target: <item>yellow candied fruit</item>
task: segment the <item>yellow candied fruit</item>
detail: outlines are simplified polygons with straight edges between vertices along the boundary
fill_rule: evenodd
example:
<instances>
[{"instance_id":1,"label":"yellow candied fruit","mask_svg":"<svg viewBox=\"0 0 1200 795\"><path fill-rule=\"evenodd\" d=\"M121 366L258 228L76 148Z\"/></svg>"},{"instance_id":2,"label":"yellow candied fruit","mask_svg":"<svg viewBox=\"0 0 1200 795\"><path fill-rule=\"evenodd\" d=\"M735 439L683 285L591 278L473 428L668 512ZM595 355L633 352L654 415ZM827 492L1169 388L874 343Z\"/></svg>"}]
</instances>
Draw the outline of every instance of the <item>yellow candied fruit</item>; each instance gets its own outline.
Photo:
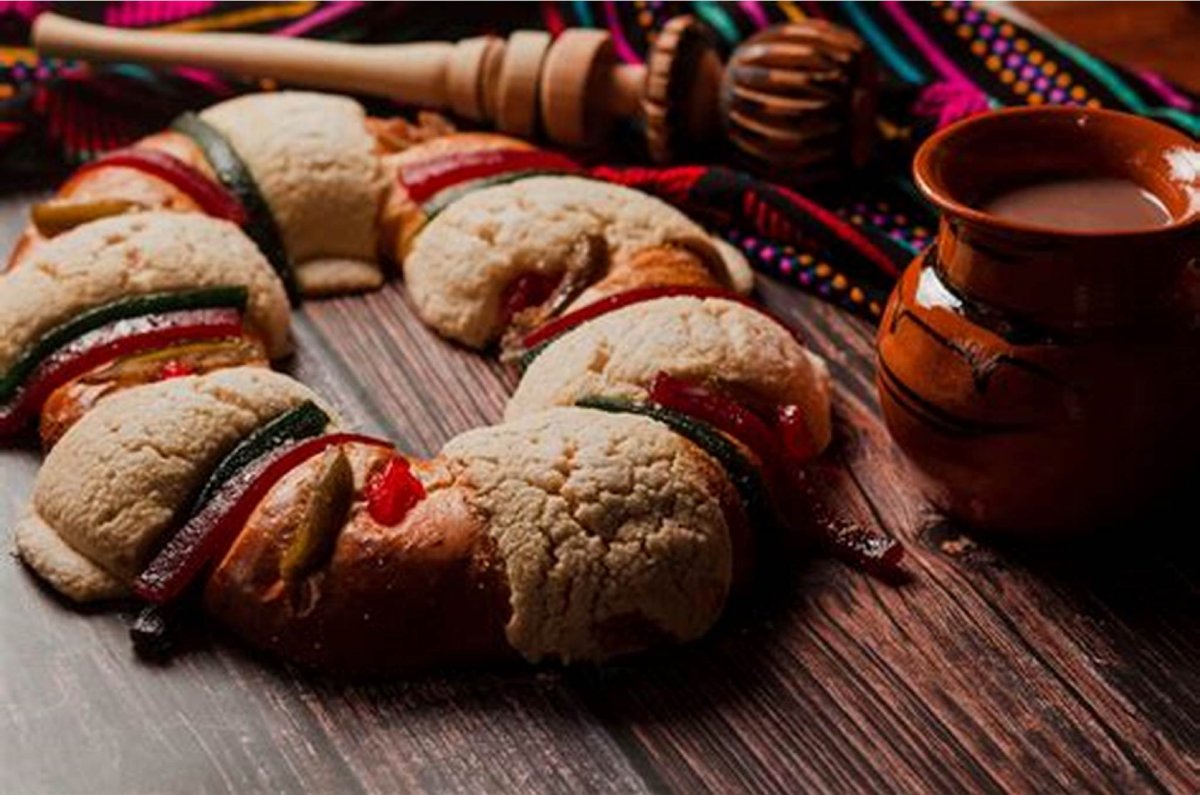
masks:
<instances>
[{"instance_id":1,"label":"yellow candied fruit","mask_svg":"<svg viewBox=\"0 0 1200 795\"><path fill-rule=\"evenodd\" d=\"M798 259L799 263L803 266L809 266L813 264L814 260L813 255L805 253L801 255Z\"/></svg>"},{"instance_id":2,"label":"yellow candied fruit","mask_svg":"<svg viewBox=\"0 0 1200 795\"><path fill-rule=\"evenodd\" d=\"M1045 75L1050 76L1054 75L1057 71L1058 67L1056 63L1052 61L1049 61L1042 65L1042 70Z\"/></svg>"},{"instance_id":3,"label":"yellow candied fruit","mask_svg":"<svg viewBox=\"0 0 1200 795\"><path fill-rule=\"evenodd\" d=\"M1017 81L1013 87L1013 90L1018 94L1026 94L1029 90L1029 86L1027 82L1023 80Z\"/></svg>"},{"instance_id":4,"label":"yellow candied fruit","mask_svg":"<svg viewBox=\"0 0 1200 795\"><path fill-rule=\"evenodd\" d=\"M1086 90L1081 86L1077 85L1071 88L1070 95L1073 100L1083 100L1086 96Z\"/></svg>"},{"instance_id":5,"label":"yellow candied fruit","mask_svg":"<svg viewBox=\"0 0 1200 795\"><path fill-rule=\"evenodd\" d=\"M1040 105L1044 103L1044 98L1041 94L1037 92L1033 92L1028 95L1027 100L1030 105Z\"/></svg>"},{"instance_id":6,"label":"yellow candied fruit","mask_svg":"<svg viewBox=\"0 0 1200 795\"><path fill-rule=\"evenodd\" d=\"M1044 59L1044 54L1039 50L1033 50L1027 56L1030 63L1034 65L1038 65L1042 63Z\"/></svg>"},{"instance_id":7,"label":"yellow candied fruit","mask_svg":"<svg viewBox=\"0 0 1200 795\"><path fill-rule=\"evenodd\" d=\"M969 25L963 24L956 27L956 32L959 37L965 39L970 38L973 34L973 28Z\"/></svg>"},{"instance_id":8,"label":"yellow candied fruit","mask_svg":"<svg viewBox=\"0 0 1200 795\"><path fill-rule=\"evenodd\" d=\"M991 55L986 59L985 64L988 69L992 71L996 71L999 70L1001 63L999 57L995 55Z\"/></svg>"},{"instance_id":9,"label":"yellow candied fruit","mask_svg":"<svg viewBox=\"0 0 1200 795\"><path fill-rule=\"evenodd\" d=\"M1097 109L1102 107L1100 100L1093 98L1086 101L1086 106L1089 108Z\"/></svg>"},{"instance_id":10,"label":"yellow candied fruit","mask_svg":"<svg viewBox=\"0 0 1200 795\"><path fill-rule=\"evenodd\" d=\"M1055 81L1057 85L1061 87L1065 87L1071 83L1071 77L1070 73L1063 72L1058 75Z\"/></svg>"},{"instance_id":11,"label":"yellow candied fruit","mask_svg":"<svg viewBox=\"0 0 1200 795\"><path fill-rule=\"evenodd\" d=\"M1010 23L1004 23L999 29L1000 34L1005 37L1010 38L1014 35L1015 31L1013 27Z\"/></svg>"},{"instance_id":12,"label":"yellow candied fruit","mask_svg":"<svg viewBox=\"0 0 1200 795\"><path fill-rule=\"evenodd\" d=\"M855 287L850 290L849 296L852 301L856 303L862 303L865 298L865 295L861 289L857 287Z\"/></svg>"},{"instance_id":13,"label":"yellow candied fruit","mask_svg":"<svg viewBox=\"0 0 1200 795\"><path fill-rule=\"evenodd\" d=\"M929 233L928 229L922 226L915 226L912 231L913 235L917 237L926 237Z\"/></svg>"},{"instance_id":14,"label":"yellow candied fruit","mask_svg":"<svg viewBox=\"0 0 1200 795\"><path fill-rule=\"evenodd\" d=\"M832 268L827 263L823 263L818 264L815 270L815 273L818 278L827 278L832 272Z\"/></svg>"},{"instance_id":15,"label":"yellow candied fruit","mask_svg":"<svg viewBox=\"0 0 1200 795\"><path fill-rule=\"evenodd\" d=\"M844 275L839 274L834 277L831 283L833 288L840 291L846 289L848 285L848 282Z\"/></svg>"},{"instance_id":16,"label":"yellow candied fruit","mask_svg":"<svg viewBox=\"0 0 1200 795\"><path fill-rule=\"evenodd\" d=\"M959 14L957 10L952 8L946 8L942 13L944 20L948 22L954 22L958 20Z\"/></svg>"},{"instance_id":17,"label":"yellow candied fruit","mask_svg":"<svg viewBox=\"0 0 1200 795\"><path fill-rule=\"evenodd\" d=\"M1014 43L1014 48L1019 52L1023 53L1029 50L1030 46L1029 41L1023 38L1018 38Z\"/></svg>"},{"instance_id":18,"label":"yellow candied fruit","mask_svg":"<svg viewBox=\"0 0 1200 795\"><path fill-rule=\"evenodd\" d=\"M977 56L983 56L987 51L987 47L984 41L980 40L977 40L971 43L971 52Z\"/></svg>"},{"instance_id":19,"label":"yellow candied fruit","mask_svg":"<svg viewBox=\"0 0 1200 795\"><path fill-rule=\"evenodd\" d=\"M1014 82L1015 78L1015 75L1013 71L1009 69L1006 69L1001 72L1000 77L1001 81L1006 84L1010 84Z\"/></svg>"}]
</instances>

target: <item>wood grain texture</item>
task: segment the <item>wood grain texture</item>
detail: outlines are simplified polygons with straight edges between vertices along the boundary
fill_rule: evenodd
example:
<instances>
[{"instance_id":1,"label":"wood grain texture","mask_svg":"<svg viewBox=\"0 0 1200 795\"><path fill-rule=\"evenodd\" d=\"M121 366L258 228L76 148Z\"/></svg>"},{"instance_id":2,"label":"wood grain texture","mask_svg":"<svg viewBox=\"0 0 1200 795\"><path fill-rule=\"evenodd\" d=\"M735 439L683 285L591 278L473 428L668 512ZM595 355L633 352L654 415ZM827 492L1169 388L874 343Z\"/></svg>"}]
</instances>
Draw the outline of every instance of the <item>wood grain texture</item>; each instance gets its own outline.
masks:
<instances>
[{"instance_id":1,"label":"wood grain texture","mask_svg":"<svg viewBox=\"0 0 1200 795\"><path fill-rule=\"evenodd\" d=\"M1023 2L1014 5L1017 10L1031 17L1077 45L1130 67L1154 70L1194 91L1200 91L1200 11L1200 4L1193 0L1175 0L1171 2Z\"/></svg>"},{"instance_id":2,"label":"wood grain texture","mask_svg":"<svg viewBox=\"0 0 1200 795\"><path fill-rule=\"evenodd\" d=\"M895 589L834 564L791 553L775 566L769 582L700 643L604 668L462 671L400 682L357 684L318 678L245 652L218 633L199 628L187 653L164 667L149 666L134 659L120 614L69 610L9 557L0 562L0 793L253 792L621 792L659 791L968 792L1195 792L1200 786L1200 641L1193 512L1148 517L1142 525L1065 550L1006 549L970 541L926 511L880 421L872 383L872 328L786 288L764 282L761 295L829 360L837 382L837 444L815 474L846 518L893 533L907 544L913 582ZM326 396L359 428L389 436L415 453L432 454L454 433L498 419L514 378L496 363L440 341L415 318L400 285L391 284L375 295L307 303L293 318L300 351L287 368ZM0 526L7 535L29 492L39 455L31 448L0 451ZM0 207L0 250L13 241L26 209L20 198Z\"/></svg>"}]
</instances>

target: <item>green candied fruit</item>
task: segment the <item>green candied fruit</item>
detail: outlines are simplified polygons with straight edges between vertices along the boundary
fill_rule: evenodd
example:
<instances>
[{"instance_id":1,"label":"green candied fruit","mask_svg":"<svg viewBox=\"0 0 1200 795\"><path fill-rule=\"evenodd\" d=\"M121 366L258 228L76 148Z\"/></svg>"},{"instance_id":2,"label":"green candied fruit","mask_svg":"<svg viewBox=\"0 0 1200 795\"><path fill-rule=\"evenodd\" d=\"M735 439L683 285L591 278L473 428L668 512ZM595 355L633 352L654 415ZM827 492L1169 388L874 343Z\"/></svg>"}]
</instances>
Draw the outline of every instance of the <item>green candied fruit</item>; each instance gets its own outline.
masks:
<instances>
[{"instance_id":1,"label":"green candied fruit","mask_svg":"<svg viewBox=\"0 0 1200 795\"><path fill-rule=\"evenodd\" d=\"M293 535L280 560L280 576L287 581L296 580L316 569L331 556L339 533L353 502L354 494L354 474L342 447L331 447L324 452L318 464L318 475L311 494L301 513Z\"/></svg>"},{"instance_id":2,"label":"green candied fruit","mask_svg":"<svg viewBox=\"0 0 1200 795\"><path fill-rule=\"evenodd\" d=\"M714 458L725 470L740 495L748 517L757 525L766 527L776 524L769 492L758 467L747 458L735 444L721 432L706 423L680 412L650 403L634 401L624 398L601 396L585 396L576 401L576 406L615 413L628 413L641 415L659 421L698 446Z\"/></svg>"},{"instance_id":3,"label":"green candied fruit","mask_svg":"<svg viewBox=\"0 0 1200 795\"><path fill-rule=\"evenodd\" d=\"M56 351L87 333L119 320L178 311L217 308L235 308L244 313L248 298L247 288L237 286L222 286L189 290L155 293L126 297L85 311L46 332L26 350L0 379L0 403L12 396L38 365Z\"/></svg>"}]
</instances>

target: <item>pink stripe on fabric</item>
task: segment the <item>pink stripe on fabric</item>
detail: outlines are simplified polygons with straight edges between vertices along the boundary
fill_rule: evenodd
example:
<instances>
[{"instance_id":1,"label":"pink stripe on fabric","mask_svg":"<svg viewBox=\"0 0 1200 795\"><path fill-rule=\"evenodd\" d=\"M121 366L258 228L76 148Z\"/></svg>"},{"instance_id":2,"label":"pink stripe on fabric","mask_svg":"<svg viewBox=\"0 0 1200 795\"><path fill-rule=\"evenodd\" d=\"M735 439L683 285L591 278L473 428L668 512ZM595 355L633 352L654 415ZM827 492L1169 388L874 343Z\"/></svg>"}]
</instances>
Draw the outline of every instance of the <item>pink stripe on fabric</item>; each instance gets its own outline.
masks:
<instances>
[{"instance_id":1,"label":"pink stripe on fabric","mask_svg":"<svg viewBox=\"0 0 1200 795\"><path fill-rule=\"evenodd\" d=\"M364 2L334 2L324 5L318 10L290 24L273 31L272 35L295 37L301 36L320 26L343 16L364 5Z\"/></svg>"},{"instance_id":2,"label":"pink stripe on fabric","mask_svg":"<svg viewBox=\"0 0 1200 795\"><path fill-rule=\"evenodd\" d=\"M770 21L760 2L755 2L752 0L745 0L738 3L741 9L754 23L758 29L766 28L770 23Z\"/></svg>"},{"instance_id":3,"label":"pink stripe on fabric","mask_svg":"<svg viewBox=\"0 0 1200 795\"><path fill-rule=\"evenodd\" d=\"M1155 91L1159 97L1172 106L1178 109L1191 112L1195 107L1195 103L1189 98L1178 91L1158 74L1148 70L1137 70L1138 75L1146 85Z\"/></svg>"},{"instance_id":4,"label":"pink stripe on fabric","mask_svg":"<svg viewBox=\"0 0 1200 795\"><path fill-rule=\"evenodd\" d=\"M827 227L835 235L881 269L885 274L895 277L899 275L898 267L884 252L873 244L856 229L831 212L813 201L793 190L778 184L771 184L771 187L781 195L794 203Z\"/></svg>"},{"instance_id":5,"label":"pink stripe on fabric","mask_svg":"<svg viewBox=\"0 0 1200 795\"><path fill-rule=\"evenodd\" d=\"M928 61L947 81L965 83L974 85L937 46L926 33L902 8L902 3L895 0L889 0L881 4L917 48L921 50Z\"/></svg>"},{"instance_id":6,"label":"pink stripe on fabric","mask_svg":"<svg viewBox=\"0 0 1200 795\"><path fill-rule=\"evenodd\" d=\"M0 2L0 13L7 14L17 15L26 20L31 21L40 13L50 7L50 3L46 2L30 2L26 0L20 0L16 2Z\"/></svg>"},{"instance_id":7,"label":"pink stripe on fabric","mask_svg":"<svg viewBox=\"0 0 1200 795\"><path fill-rule=\"evenodd\" d=\"M552 0L542 0L541 7L545 24L548 31L552 36L557 37L565 27L562 17Z\"/></svg>"},{"instance_id":8,"label":"pink stripe on fabric","mask_svg":"<svg viewBox=\"0 0 1200 795\"><path fill-rule=\"evenodd\" d=\"M207 70L190 67L176 67L174 71L178 76L205 87L210 91L221 96L226 96L234 93L231 87L226 83L215 73Z\"/></svg>"},{"instance_id":9,"label":"pink stripe on fabric","mask_svg":"<svg viewBox=\"0 0 1200 795\"><path fill-rule=\"evenodd\" d=\"M623 35L620 20L613 0L607 0L604 4L605 17L617 56L625 63L641 64L642 60Z\"/></svg>"},{"instance_id":10,"label":"pink stripe on fabric","mask_svg":"<svg viewBox=\"0 0 1200 795\"><path fill-rule=\"evenodd\" d=\"M153 2L125 2L110 4L104 11L105 24L118 27L147 27L164 24L207 13L213 10L217 3L204 0L189 0L182 2L162 2L157 0Z\"/></svg>"}]
</instances>

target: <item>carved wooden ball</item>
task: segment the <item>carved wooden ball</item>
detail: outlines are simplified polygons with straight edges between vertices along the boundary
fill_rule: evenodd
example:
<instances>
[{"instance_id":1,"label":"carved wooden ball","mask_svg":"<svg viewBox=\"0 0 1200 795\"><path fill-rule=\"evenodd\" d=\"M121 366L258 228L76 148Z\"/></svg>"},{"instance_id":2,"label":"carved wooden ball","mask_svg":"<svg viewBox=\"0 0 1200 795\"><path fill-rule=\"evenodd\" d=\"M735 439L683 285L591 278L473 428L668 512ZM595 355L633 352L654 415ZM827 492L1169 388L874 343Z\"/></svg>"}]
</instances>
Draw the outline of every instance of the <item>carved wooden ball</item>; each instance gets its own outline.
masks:
<instances>
[{"instance_id":1,"label":"carved wooden ball","mask_svg":"<svg viewBox=\"0 0 1200 795\"><path fill-rule=\"evenodd\" d=\"M721 90L722 117L732 158L741 165L785 182L808 184L827 180L867 162L874 133L877 84L874 60L864 42L854 32L822 20L807 20L770 27L741 43L727 64Z\"/></svg>"},{"instance_id":2,"label":"carved wooden ball","mask_svg":"<svg viewBox=\"0 0 1200 795\"><path fill-rule=\"evenodd\" d=\"M716 99L721 79L721 65L709 29L694 16L673 17L661 30L648 53L642 96L642 108L648 154L657 163L673 162L702 152L720 130Z\"/></svg>"}]
</instances>

